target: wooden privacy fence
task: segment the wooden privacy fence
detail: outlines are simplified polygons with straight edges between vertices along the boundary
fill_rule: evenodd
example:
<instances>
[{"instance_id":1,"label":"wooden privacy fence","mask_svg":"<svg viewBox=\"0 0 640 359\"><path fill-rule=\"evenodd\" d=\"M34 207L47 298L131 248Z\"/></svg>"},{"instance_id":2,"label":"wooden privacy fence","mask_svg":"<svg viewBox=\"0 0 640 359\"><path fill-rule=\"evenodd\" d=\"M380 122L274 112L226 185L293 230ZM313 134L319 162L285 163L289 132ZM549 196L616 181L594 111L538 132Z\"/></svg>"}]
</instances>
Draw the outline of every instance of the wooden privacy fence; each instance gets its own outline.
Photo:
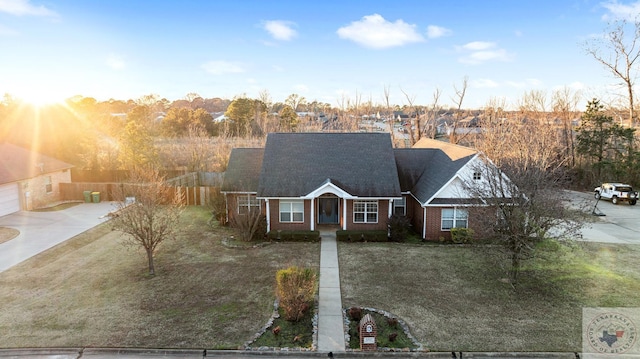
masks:
<instances>
[{"instance_id":1,"label":"wooden privacy fence","mask_svg":"<svg viewBox=\"0 0 640 359\"><path fill-rule=\"evenodd\" d=\"M191 172L193 173L181 174L165 181L166 186L171 188L171 196L175 195L175 191L182 191L183 195L182 197L185 205L208 205L212 197L219 192L222 181L223 174L210 172ZM113 178L126 175L121 171L111 171L107 176L103 177L98 176L101 172L91 174L89 171L85 171L84 178L91 178L95 180L86 182L76 181L69 183L60 183L60 187L61 199L65 201L84 200L84 191L96 192L100 192L100 201L114 201L113 191L117 186L121 186L127 181L114 181ZM108 180L104 182L100 182L100 180Z\"/></svg>"},{"instance_id":2,"label":"wooden privacy fence","mask_svg":"<svg viewBox=\"0 0 640 359\"><path fill-rule=\"evenodd\" d=\"M120 185L119 183L60 183L60 193L63 201L84 201L84 191L100 192L100 201L114 201L113 192L114 187ZM182 197L184 205L200 205L204 206L209 204L211 197L220 192L218 187L202 186L188 187L178 187L170 186L170 195L173 196L177 190L183 193Z\"/></svg>"}]
</instances>

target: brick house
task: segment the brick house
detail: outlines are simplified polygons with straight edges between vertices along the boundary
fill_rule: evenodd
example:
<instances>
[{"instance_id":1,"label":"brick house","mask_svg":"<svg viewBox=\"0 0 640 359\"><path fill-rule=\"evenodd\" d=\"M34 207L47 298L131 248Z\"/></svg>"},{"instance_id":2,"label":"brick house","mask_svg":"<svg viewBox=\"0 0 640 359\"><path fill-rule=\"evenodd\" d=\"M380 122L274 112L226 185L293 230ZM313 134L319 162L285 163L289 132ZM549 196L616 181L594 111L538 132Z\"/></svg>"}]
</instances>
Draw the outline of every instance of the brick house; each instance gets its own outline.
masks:
<instances>
[{"instance_id":1,"label":"brick house","mask_svg":"<svg viewBox=\"0 0 640 359\"><path fill-rule=\"evenodd\" d=\"M74 166L64 162L9 143L1 143L0 148L0 216L23 210L30 210L44 207L61 201L59 184L71 182L70 169Z\"/></svg>"},{"instance_id":2,"label":"brick house","mask_svg":"<svg viewBox=\"0 0 640 359\"><path fill-rule=\"evenodd\" d=\"M232 151L221 190L226 199L228 217L242 215L252 208L260 208L267 218L267 230L316 230L318 226L333 225L345 230L387 230L387 218L395 214L404 215L410 218L414 229L428 240L450 237L450 228L470 226L468 212L476 201L464 192L465 184L483 180L481 174L473 169L479 153L472 149L429 139L422 139L412 148L394 150L389 133L270 133L267 138L265 148L237 148Z\"/></svg>"}]
</instances>

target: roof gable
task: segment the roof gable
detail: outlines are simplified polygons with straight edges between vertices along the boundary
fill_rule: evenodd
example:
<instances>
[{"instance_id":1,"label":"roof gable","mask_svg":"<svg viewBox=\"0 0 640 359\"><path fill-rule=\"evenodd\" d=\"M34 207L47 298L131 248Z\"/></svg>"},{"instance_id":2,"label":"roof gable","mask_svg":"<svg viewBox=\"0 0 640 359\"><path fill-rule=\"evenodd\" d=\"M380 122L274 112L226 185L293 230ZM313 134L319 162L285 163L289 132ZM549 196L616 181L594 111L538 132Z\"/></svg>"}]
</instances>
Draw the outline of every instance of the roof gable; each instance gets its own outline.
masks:
<instances>
[{"instance_id":1,"label":"roof gable","mask_svg":"<svg viewBox=\"0 0 640 359\"><path fill-rule=\"evenodd\" d=\"M264 149L260 148L234 148L231 153L221 189L222 192L257 192L261 167L263 159Z\"/></svg>"},{"instance_id":2,"label":"roof gable","mask_svg":"<svg viewBox=\"0 0 640 359\"><path fill-rule=\"evenodd\" d=\"M270 133L267 138L258 191L258 197L301 197L309 194L319 188L328 181L355 197L400 197L400 188L391 139L389 133Z\"/></svg>"},{"instance_id":3,"label":"roof gable","mask_svg":"<svg viewBox=\"0 0 640 359\"><path fill-rule=\"evenodd\" d=\"M48 156L44 155L38 153L22 147L7 143L2 143L0 146L0 183L7 183L19 181L37 177L42 175L72 168L73 165Z\"/></svg>"},{"instance_id":4,"label":"roof gable","mask_svg":"<svg viewBox=\"0 0 640 359\"><path fill-rule=\"evenodd\" d=\"M441 189L453 180L454 176L476 156L477 151L469 148L449 144L435 140L424 141L422 140L417 143L425 147L406 149L398 149L394 150L402 191L410 191L416 199L423 205L433 198Z\"/></svg>"}]
</instances>

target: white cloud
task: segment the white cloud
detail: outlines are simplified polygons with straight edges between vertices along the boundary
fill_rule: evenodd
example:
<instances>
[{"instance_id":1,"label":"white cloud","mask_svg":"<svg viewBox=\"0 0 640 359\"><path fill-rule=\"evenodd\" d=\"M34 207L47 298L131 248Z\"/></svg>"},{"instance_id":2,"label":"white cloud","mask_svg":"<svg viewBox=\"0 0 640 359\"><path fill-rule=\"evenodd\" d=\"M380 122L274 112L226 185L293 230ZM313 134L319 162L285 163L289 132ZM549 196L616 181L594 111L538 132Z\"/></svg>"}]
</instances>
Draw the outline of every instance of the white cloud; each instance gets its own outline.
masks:
<instances>
[{"instance_id":1,"label":"white cloud","mask_svg":"<svg viewBox=\"0 0 640 359\"><path fill-rule=\"evenodd\" d=\"M274 20L269 21L265 21L263 24L265 30L270 33L273 38L277 40L288 41L292 39L297 36L297 32L292 27L296 24L288 21Z\"/></svg>"},{"instance_id":2,"label":"white cloud","mask_svg":"<svg viewBox=\"0 0 640 359\"><path fill-rule=\"evenodd\" d=\"M272 68L275 72L283 72L285 71L284 67L277 65L273 65Z\"/></svg>"},{"instance_id":3,"label":"white cloud","mask_svg":"<svg viewBox=\"0 0 640 359\"><path fill-rule=\"evenodd\" d=\"M512 57L505 49L498 48L495 42L474 41L458 47L458 51L465 54L459 58L459 62L470 64L478 64L490 61L503 61L501 62L511 61Z\"/></svg>"},{"instance_id":4,"label":"white cloud","mask_svg":"<svg viewBox=\"0 0 640 359\"><path fill-rule=\"evenodd\" d=\"M114 54L110 54L107 58L106 62L107 66L111 67L112 69L119 70L124 68L125 67L125 63L123 57L119 55Z\"/></svg>"},{"instance_id":5,"label":"white cloud","mask_svg":"<svg viewBox=\"0 0 640 359\"><path fill-rule=\"evenodd\" d=\"M58 15L56 12L49 9L42 5L39 6L31 4L29 0L0 0L0 12L3 12L18 16L29 15L34 16L57 17Z\"/></svg>"},{"instance_id":6,"label":"white cloud","mask_svg":"<svg viewBox=\"0 0 640 359\"><path fill-rule=\"evenodd\" d=\"M537 79L536 79L530 78L532 79L526 79L522 81L506 81L506 84L512 87L518 88L537 87L542 86L543 82Z\"/></svg>"},{"instance_id":7,"label":"white cloud","mask_svg":"<svg viewBox=\"0 0 640 359\"><path fill-rule=\"evenodd\" d=\"M640 1L628 4L622 4L615 0L601 3L601 7L602 6L610 12L602 16L602 19L606 21L615 20L622 20L635 21L638 16L640 16Z\"/></svg>"},{"instance_id":8,"label":"white cloud","mask_svg":"<svg viewBox=\"0 0 640 359\"><path fill-rule=\"evenodd\" d=\"M405 45L406 44L425 41L424 39L416 30L416 25L408 24L401 20L390 22L386 20L379 14L364 16L361 20L355 21L348 25L338 29L337 33L340 38L353 41L365 47L376 49L381 49Z\"/></svg>"},{"instance_id":9,"label":"white cloud","mask_svg":"<svg viewBox=\"0 0 640 359\"><path fill-rule=\"evenodd\" d=\"M445 36L448 36L452 34L451 30L446 28L434 25L429 25L427 29L427 37L430 38L437 38Z\"/></svg>"},{"instance_id":10,"label":"white cloud","mask_svg":"<svg viewBox=\"0 0 640 359\"><path fill-rule=\"evenodd\" d=\"M246 71L239 63L224 61L211 61L202 65L202 68L207 72L214 75L221 75L231 73L242 73Z\"/></svg>"},{"instance_id":11,"label":"white cloud","mask_svg":"<svg viewBox=\"0 0 640 359\"><path fill-rule=\"evenodd\" d=\"M490 79L479 79L471 81L471 86L475 88L495 88L499 86L500 85L496 82Z\"/></svg>"},{"instance_id":12,"label":"white cloud","mask_svg":"<svg viewBox=\"0 0 640 359\"><path fill-rule=\"evenodd\" d=\"M496 47L496 44L492 42L475 41L466 44L462 46L462 49L467 50L475 51L484 50L490 49Z\"/></svg>"}]
</instances>

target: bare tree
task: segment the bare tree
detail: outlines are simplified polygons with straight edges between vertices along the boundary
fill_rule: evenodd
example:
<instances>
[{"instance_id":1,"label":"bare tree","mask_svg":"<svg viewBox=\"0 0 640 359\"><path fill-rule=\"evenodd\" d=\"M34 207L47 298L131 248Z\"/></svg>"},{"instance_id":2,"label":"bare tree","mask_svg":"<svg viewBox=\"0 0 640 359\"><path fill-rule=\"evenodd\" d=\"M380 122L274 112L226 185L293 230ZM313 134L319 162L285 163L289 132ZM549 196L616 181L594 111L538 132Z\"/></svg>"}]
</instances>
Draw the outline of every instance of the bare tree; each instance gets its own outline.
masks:
<instances>
[{"instance_id":1,"label":"bare tree","mask_svg":"<svg viewBox=\"0 0 640 359\"><path fill-rule=\"evenodd\" d=\"M636 20L632 25L623 19L610 25L603 36L589 41L585 43L585 48L586 52L613 74L614 77L622 81L621 85L625 88L628 102L629 125L632 127L636 119L634 107L635 104L633 88L638 74L638 66L634 65L640 56L640 46L637 45L640 38L640 21ZM633 27L631 35L627 35L626 31L628 27Z\"/></svg>"},{"instance_id":2,"label":"bare tree","mask_svg":"<svg viewBox=\"0 0 640 359\"><path fill-rule=\"evenodd\" d=\"M455 84L454 87L455 95L452 99L456 107L454 118L450 132L449 137L449 142L453 144L459 143L468 133L459 136L458 131L459 126L460 128L463 112L462 107L468 86L468 78L469 77L465 76L462 83L461 87L459 89Z\"/></svg>"},{"instance_id":3,"label":"bare tree","mask_svg":"<svg viewBox=\"0 0 640 359\"><path fill-rule=\"evenodd\" d=\"M385 117L388 124L392 142L395 146L396 143L395 138L395 126L394 128L395 121L392 108L390 101L390 89L388 85L385 85L383 89L383 95L385 110Z\"/></svg>"},{"instance_id":4,"label":"bare tree","mask_svg":"<svg viewBox=\"0 0 640 359\"><path fill-rule=\"evenodd\" d=\"M160 175L157 169L146 167L139 167L131 171L129 183L116 186L113 192L113 196L117 202L117 211L111 222L114 229L127 234L125 244L137 247L142 247L145 251L147 256L149 275L155 275L154 255L159 245L166 240L172 237L177 229L177 223L183 208L183 196L181 192L165 185L164 177Z\"/></svg>"},{"instance_id":5,"label":"bare tree","mask_svg":"<svg viewBox=\"0 0 640 359\"><path fill-rule=\"evenodd\" d=\"M433 100L429 109L424 116L426 116L424 125L423 126L423 131L419 137L423 137L436 138L437 132L437 121L440 110L439 100L441 95L441 91L438 87L434 91L432 96Z\"/></svg>"},{"instance_id":6,"label":"bare tree","mask_svg":"<svg viewBox=\"0 0 640 359\"><path fill-rule=\"evenodd\" d=\"M230 224L236 231L236 232L242 241L250 241L266 233L266 216L262 214L259 206L254 207L248 206L247 210L242 213L234 213L234 215L229 217Z\"/></svg>"},{"instance_id":7,"label":"bare tree","mask_svg":"<svg viewBox=\"0 0 640 359\"><path fill-rule=\"evenodd\" d=\"M580 211L571 210L563 200L567 195L563 190L561 179L564 175L564 160L557 155L559 145L558 132L554 129L529 122L525 123L504 121L498 116L486 116L483 120L483 139L476 144L485 157L474 169L475 175L465 181L472 198L476 198L482 205L472 212L473 220L481 227L479 231L491 235L501 245L510 261L509 274L512 285L516 286L522 261L534 255L536 244L546 239L566 239L578 237L582 223ZM487 218L496 218L493 222Z\"/></svg>"},{"instance_id":8,"label":"bare tree","mask_svg":"<svg viewBox=\"0 0 640 359\"><path fill-rule=\"evenodd\" d=\"M575 149L572 120L577 116L577 106L581 97L580 91L573 91L566 86L561 89L555 90L552 96L552 108L555 115L562 123L562 132L563 144L565 148L565 157L569 159L568 165L572 167L575 165Z\"/></svg>"},{"instance_id":9,"label":"bare tree","mask_svg":"<svg viewBox=\"0 0 640 359\"><path fill-rule=\"evenodd\" d=\"M420 119L416 106L414 105L415 101L415 95L410 95L402 89L401 90L407 102L410 113L409 116L414 120L409 122L408 130L409 134L410 145L413 146L420 138L420 134L422 133Z\"/></svg>"}]
</instances>

